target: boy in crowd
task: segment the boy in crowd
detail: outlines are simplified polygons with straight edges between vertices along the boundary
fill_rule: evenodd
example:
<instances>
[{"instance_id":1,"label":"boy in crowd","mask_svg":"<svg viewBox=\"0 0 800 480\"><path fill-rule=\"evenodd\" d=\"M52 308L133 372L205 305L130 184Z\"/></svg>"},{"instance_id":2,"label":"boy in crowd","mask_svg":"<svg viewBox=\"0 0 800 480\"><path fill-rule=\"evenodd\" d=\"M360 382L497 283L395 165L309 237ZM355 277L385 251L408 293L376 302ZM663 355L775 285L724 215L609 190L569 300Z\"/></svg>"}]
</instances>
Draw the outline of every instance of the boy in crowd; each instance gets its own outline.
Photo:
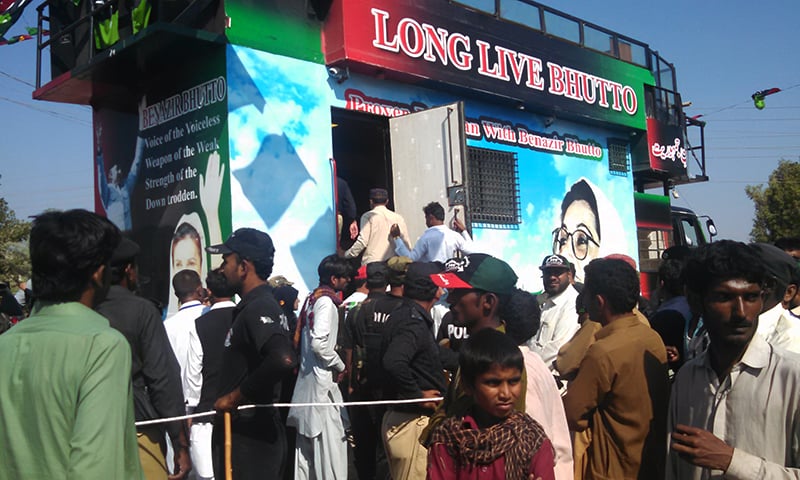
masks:
<instances>
[{"instance_id":1,"label":"boy in crowd","mask_svg":"<svg viewBox=\"0 0 800 480\"><path fill-rule=\"evenodd\" d=\"M466 415L448 418L433 430L428 465L428 478L433 480L449 478L516 479L533 478L545 480L554 478L554 450L541 425L526 414L514 409L515 402L522 392L523 355L512 338L494 329L482 329L470 337L462 347L459 362L464 388L473 399L473 406Z\"/></svg>"}]
</instances>

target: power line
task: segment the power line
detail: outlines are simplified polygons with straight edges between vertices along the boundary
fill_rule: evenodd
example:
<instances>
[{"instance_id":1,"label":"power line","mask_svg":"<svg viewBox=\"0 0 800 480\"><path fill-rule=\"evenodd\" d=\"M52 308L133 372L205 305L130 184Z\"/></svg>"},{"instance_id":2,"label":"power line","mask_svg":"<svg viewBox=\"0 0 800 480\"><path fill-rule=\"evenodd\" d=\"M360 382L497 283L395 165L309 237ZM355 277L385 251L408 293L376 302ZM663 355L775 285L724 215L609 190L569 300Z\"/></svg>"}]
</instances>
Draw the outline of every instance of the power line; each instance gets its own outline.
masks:
<instances>
[{"instance_id":1,"label":"power line","mask_svg":"<svg viewBox=\"0 0 800 480\"><path fill-rule=\"evenodd\" d=\"M781 109L796 109L800 108L800 105L793 106L789 105L790 106L784 105L770 105L768 110ZM753 107L752 102L748 102L752 104L745 106L740 106L731 109L733 110L752 110ZM690 108L693 110L701 110L704 108L700 108L696 105L692 105L685 108ZM717 108L721 108L719 107L712 106L703 107L708 109Z\"/></svg>"},{"instance_id":2,"label":"power line","mask_svg":"<svg viewBox=\"0 0 800 480\"><path fill-rule=\"evenodd\" d=\"M29 104L6 97L0 95L0 100L4 101L24 107L47 114L56 118L64 119L73 121L89 127L92 125L91 122L81 118L55 111L37 107Z\"/></svg>"},{"instance_id":3,"label":"power line","mask_svg":"<svg viewBox=\"0 0 800 480\"><path fill-rule=\"evenodd\" d=\"M800 148L800 145L794 145L778 146L775 145L771 146L750 146L728 147L714 147L709 149L714 151L721 150L761 150L770 149L774 150L787 149L795 149Z\"/></svg>"},{"instance_id":4,"label":"power line","mask_svg":"<svg viewBox=\"0 0 800 480\"><path fill-rule=\"evenodd\" d=\"M729 155L719 155L707 154L706 157L713 160L715 159L724 160L754 159L774 160L775 161L781 160L782 158L777 158L773 155L755 155L751 156ZM795 160L783 158L785 160L796 161L798 160Z\"/></svg>"},{"instance_id":5,"label":"power line","mask_svg":"<svg viewBox=\"0 0 800 480\"><path fill-rule=\"evenodd\" d=\"M739 119L717 119L713 120L714 123L721 122L752 122L777 121L800 121L800 118L741 118Z\"/></svg>"},{"instance_id":6,"label":"power line","mask_svg":"<svg viewBox=\"0 0 800 480\"><path fill-rule=\"evenodd\" d=\"M713 179L709 180L715 184L764 184L770 182L767 180L722 180Z\"/></svg>"},{"instance_id":7,"label":"power line","mask_svg":"<svg viewBox=\"0 0 800 480\"><path fill-rule=\"evenodd\" d=\"M49 173L37 176L37 178L45 178L59 180L63 182L67 180L80 179L93 176L94 172L88 168L84 171L80 170L60 171ZM7 189L10 182L21 182L16 185L19 189L18 191L27 191L28 187L24 184L28 179L29 172L3 172L2 168L0 168L0 174L4 175L0 178L0 183L6 183ZM80 156L75 158L75 160L81 160Z\"/></svg>"},{"instance_id":8,"label":"power line","mask_svg":"<svg viewBox=\"0 0 800 480\"><path fill-rule=\"evenodd\" d=\"M56 193L60 193L82 191L94 191L93 181L88 185L71 187L61 188L48 189L37 193L38 197L39 196ZM29 188L14 190L12 189L6 190L10 193L24 193L29 191Z\"/></svg>"},{"instance_id":9,"label":"power line","mask_svg":"<svg viewBox=\"0 0 800 480\"><path fill-rule=\"evenodd\" d=\"M733 109L745 104L753 102L750 99L725 107L719 109L703 115L706 117L719 113L723 111ZM780 93L788 91L800 86L800 83L781 89Z\"/></svg>"},{"instance_id":10,"label":"power line","mask_svg":"<svg viewBox=\"0 0 800 480\"><path fill-rule=\"evenodd\" d=\"M35 85L25 80L7 73L3 71L0 71L0 75L2 75L13 80L31 87L35 88Z\"/></svg>"},{"instance_id":11,"label":"power line","mask_svg":"<svg viewBox=\"0 0 800 480\"><path fill-rule=\"evenodd\" d=\"M800 109L800 105L798 106L769 106L769 110L784 109ZM750 110L753 108L751 107L737 107L734 109L739 110Z\"/></svg>"},{"instance_id":12,"label":"power line","mask_svg":"<svg viewBox=\"0 0 800 480\"><path fill-rule=\"evenodd\" d=\"M792 133L787 132L781 133L755 133L752 131L739 131L740 135L730 136L718 136L714 135L706 134L706 140L712 138L716 140L721 139L742 139L741 134L745 134L750 135L754 138L775 137L795 137L800 136L800 131ZM734 134L738 131L727 131L724 133L729 133Z\"/></svg>"}]
</instances>

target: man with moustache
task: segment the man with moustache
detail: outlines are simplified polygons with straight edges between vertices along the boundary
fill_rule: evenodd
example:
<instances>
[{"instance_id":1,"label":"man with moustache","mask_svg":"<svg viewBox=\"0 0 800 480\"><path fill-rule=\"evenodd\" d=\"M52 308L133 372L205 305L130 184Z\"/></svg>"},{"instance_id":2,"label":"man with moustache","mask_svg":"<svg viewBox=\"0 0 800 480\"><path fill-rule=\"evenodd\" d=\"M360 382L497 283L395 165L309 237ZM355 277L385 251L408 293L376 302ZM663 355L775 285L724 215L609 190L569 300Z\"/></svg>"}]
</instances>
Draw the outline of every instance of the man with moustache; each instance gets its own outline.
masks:
<instances>
[{"instance_id":1,"label":"man with moustache","mask_svg":"<svg viewBox=\"0 0 800 480\"><path fill-rule=\"evenodd\" d=\"M225 340L225 350L223 354L219 396L213 406L219 412L232 411L232 464L238 480L282 478L288 454L285 428L276 408L259 408L237 411L240 404L272 404L276 397L276 386L297 367L297 358L290 339L285 315L272 295L272 290L267 281L272 272L275 249L271 238L266 233L250 228L241 228L233 232L224 243L205 248L210 253L223 255L222 271L231 289L242 298L235 308L233 323ZM224 441L223 418L220 414L215 420L212 438L215 478L224 478Z\"/></svg>"},{"instance_id":2,"label":"man with moustache","mask_svg":"<svg viewBox=\"0 0 800 480\"><path fill-rule=\"evenodd\" d=\"M800 357L773 346L756 333L764 299L768 276L756 249L742 243L723 240L700 247L689 259L686 270L688 300L694 311L701 314L710 340L709 348L680 369L673 384L669 410L668 429L671 434L666 473L666 479L703 479L707 478L746 479L800 478L800 399Z\"/></svg>"},{"instance_id":3,"label":"man with moustache","mask_svg":"<svg viewBox=\"0 0 800 480\"><path fill-rule=\"evenodd\" d=\"M550 370L557 374L554 364L560 348L569 341L579 328L578 317L575 307L575 302L579 292L572 286L574 275L574 267L564 256L554 254L545 257L540 267L544 289L539 331L528 341L528 347L540 356Z\"/></svg>"}]
</instances>

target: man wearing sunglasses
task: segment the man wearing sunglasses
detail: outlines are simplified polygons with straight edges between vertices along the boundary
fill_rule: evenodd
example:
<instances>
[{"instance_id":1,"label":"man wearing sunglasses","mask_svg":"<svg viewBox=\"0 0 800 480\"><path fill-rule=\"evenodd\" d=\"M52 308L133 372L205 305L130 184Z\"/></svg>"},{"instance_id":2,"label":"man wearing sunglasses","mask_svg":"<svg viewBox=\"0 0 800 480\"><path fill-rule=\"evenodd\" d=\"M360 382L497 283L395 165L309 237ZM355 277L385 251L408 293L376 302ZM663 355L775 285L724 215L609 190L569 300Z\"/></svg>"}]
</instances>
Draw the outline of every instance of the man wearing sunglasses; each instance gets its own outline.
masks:
<instances>
[{"instance_id":1,"label":"man wearing sunglasses","mask_svg":"<svg viewBox=\"0 0 800 480\"><path fill-rule=\"evenodd\" d=\"M541 317L541 325L537 333L528 343L528 347L539 355L551 371L555 372L554 362L561 346L570 340L579 327L575 304L578 293L572 286L574 278L574 266L562 255L555 254L545 257L540 268L542 276L544 290Z\"/></svg>"}]
</instances>

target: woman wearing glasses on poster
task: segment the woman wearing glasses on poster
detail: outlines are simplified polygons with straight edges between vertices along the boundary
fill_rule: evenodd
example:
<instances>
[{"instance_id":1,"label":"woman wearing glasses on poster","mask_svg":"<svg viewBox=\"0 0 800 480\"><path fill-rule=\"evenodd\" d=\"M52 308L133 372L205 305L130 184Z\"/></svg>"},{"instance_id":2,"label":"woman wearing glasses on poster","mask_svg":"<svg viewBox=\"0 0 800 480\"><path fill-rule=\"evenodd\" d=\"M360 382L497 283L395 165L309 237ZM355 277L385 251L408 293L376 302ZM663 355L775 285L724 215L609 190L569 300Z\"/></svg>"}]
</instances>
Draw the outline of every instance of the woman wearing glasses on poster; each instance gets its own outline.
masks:
<instances>
[{"instance_id":1,"label":"woman wearing glasses on poster","mask_svg":"<svg viewBox=\"0 0 800 480\"><path fill-rule=\"evenodd\" d=\"M575 282L582 283L584 267L593 259L600 258L612 253L627 253L627 243L624 229L617 211L602 191L585 178L581 178L570 187L561 204L561 225L553 230L553 253L566 257L576 267Z\"/></svg>"}]
</instances>

